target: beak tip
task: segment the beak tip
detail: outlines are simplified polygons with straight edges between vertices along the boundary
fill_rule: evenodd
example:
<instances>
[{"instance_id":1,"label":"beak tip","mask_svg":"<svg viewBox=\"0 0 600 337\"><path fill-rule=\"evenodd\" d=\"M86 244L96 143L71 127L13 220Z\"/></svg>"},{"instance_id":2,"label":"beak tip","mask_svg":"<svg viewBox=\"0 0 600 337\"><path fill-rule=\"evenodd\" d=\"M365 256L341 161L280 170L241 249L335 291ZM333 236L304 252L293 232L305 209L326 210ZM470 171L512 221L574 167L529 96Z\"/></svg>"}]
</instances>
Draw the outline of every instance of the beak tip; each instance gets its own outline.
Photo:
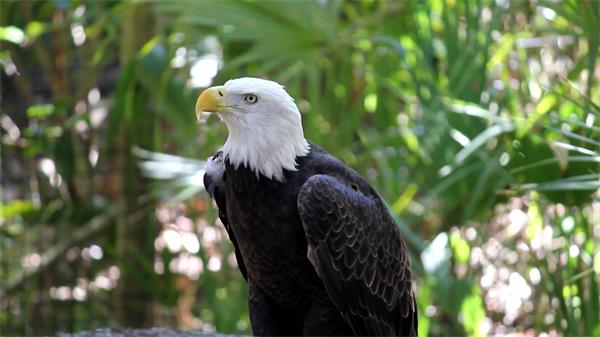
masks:
<instances>
[{"instance_id":1,"label":"beak tip","mask_svg":"<svg viewBox=\"0 0 600 337\"><path fill-rule=\"evenodd\" d=\"M203 114L208 113L214 112L218 112L221 105L221 101L223 94L223 87L210 87L203 91L199 96L196 102L195 111L198 118Z\"/></svg>"}]
</instances>

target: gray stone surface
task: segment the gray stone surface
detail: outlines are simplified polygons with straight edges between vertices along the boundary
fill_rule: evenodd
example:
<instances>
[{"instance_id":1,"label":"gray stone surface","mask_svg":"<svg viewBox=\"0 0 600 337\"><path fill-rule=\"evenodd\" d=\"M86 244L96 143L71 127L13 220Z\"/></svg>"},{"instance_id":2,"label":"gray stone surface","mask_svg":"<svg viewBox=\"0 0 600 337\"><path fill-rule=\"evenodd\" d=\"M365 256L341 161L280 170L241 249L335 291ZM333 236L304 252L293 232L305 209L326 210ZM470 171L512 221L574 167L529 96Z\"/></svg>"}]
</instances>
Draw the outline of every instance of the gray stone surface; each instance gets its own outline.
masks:
<instances>
[{"instance_id":1,"label":"gray stone surface","mask_svg":"<svg viewBox=\"0 0 600 337\"><path fill-rule=\"evenodd\" d=\"M230 335L211 332L199 331L191 331L175 330L163 328L137 329L122 329L103 328L94 330L71 333L56 332L55 337L241 337L236 335Z\"/></svg>"}]
</instances>

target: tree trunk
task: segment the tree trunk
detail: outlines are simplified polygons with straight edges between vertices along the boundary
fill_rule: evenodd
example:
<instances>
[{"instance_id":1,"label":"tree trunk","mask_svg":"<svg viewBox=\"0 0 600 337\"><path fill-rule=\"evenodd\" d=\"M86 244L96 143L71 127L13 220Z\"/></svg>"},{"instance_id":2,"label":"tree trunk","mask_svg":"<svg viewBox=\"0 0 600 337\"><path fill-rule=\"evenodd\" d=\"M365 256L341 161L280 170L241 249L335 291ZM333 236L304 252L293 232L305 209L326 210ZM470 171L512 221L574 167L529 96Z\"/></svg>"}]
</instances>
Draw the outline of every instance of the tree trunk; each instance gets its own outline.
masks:
<instances>
[{"instance_id":1,"label":"tree trunk","mask_svg":"<svg viewBox=\"0 0 600 337\"><path fill-rule=\"evenodd\" d=\"M154 249L153 244L158 229L153 214L152 200L145 199L149 192L150 182L142 177L132 153L132 147L137 146L150 150L154 150L153 137L155 118L152 110L145 107L148 95L135 80L135 75L134 80L127 88L127 101L123 121L116 144L117 158L117 165L119 172L119 205L120 213L117 220L116 239L116 250L120 273L120 277L116 291L116 315L120 326L135 327L152 326L152 290ZM130 62L135 62L134 56L154 34L154 16L148 4L131 1L125 3L120 56L121 67L125 68Z\"/></svg>"}]
</instances>

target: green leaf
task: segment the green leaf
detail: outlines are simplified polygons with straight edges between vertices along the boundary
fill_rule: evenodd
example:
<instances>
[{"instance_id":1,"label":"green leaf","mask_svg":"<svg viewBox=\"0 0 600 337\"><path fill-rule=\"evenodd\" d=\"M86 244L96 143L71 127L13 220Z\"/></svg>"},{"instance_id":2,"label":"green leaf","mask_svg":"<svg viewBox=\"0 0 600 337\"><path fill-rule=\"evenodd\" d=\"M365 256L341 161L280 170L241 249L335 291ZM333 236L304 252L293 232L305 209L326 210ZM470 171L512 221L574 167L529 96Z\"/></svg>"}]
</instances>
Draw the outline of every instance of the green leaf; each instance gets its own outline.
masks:
<instances>
[{"instance_id":1,"label":"green leaf","mask_svg":"<svg viewBox=\"0 0 600 337\"><path fill-rule=\"evenodd\" d=\"M485 311L482 298L479 292L479 287L473 286L471 292L462 302L460 312L462 316L464 328L468 336L479 337L487 336L486 334L482 329L482 324L484 323L485 315Z\"/></svg>"},{"instance_id":2,"label":"green leaf","mask_svg":"<svg viewBox=\"0 0 600 337\"><path fill-rule=\"evenodd\" d=\"M19 28L15 26L3 26L5 27L0 26L0 40L8 41L9 42L20 45L25 43L27 39L27 35Z\"/></svg>"},{"instance_id":3,"label":"green leaf","mask_svg":"<svg viewBox=\"0 0 600 337\"><path fill-rule=\"evenodd\" d=\"M0 203L0 219L5 220L15 216L30 212L36 209L35 208L32 202L24 200L13 200L6 203Z\"/></svg>"},{"instance_id":4,"label":"green leaf","mask_svg":"<svg viewBox=\"0 0 600 337\"><path fill-rule=\"evenodd\" d=\"M527 118L525 123L523 123L518 127L517 132L518 137L520 138L525 136L535 124L536 122L542 118L547 114L556 106L557 102L557 97L553 94L548 94L543 96L536 106L533 114L532 114Z\"/></svg>"},{"instance_id":5,"label":"green leaf","mask_svg":"<svg viewBox=\"0 0 600 337\"><path fill-rule=\"evenodd\" d=\"M132 58L126 66L122 70L118 80L115 92L115 100L108 118L107 135L106 147L105 151L108 153L111 151L122 125L126 121L127 115L127 102L135 84L135 72L136 58Z\"/></svg>"},{"instance_id":6,"label":"green leaf","mask_svg":"<svg viewBox=\"0 0 600 337\"><path fill-rule=\"evenodd\" d=\"M55 112L55 108L54 104L44 104L42 105L36 105L30 106L27 110L27 116L30 118L43 119L51 115Z\"/></svg>"},{"instance_id":7,"label":"green leaf","mask_svg":"<svg viewBox=\"0 0 600 337\"><path fill-rule=\"evenodd\" d=\"M510 132L514 130L514 125L507 123L498 124L491 126L482 132L473 139L460 151L456 155L454 159L454 164L459 164L463 162L474 152L485 144L490 140L504 133Z\"/></svg>"},{"instance_id":8,"label":"green leaf","mask_svg":"<svg viewBox=\"0 0 600 337\"><path fill-rule=\"evenodd\" d=\"M58 140L54 149L54 156L57 167L58 174L60 173L66 183L71 182L74 177L76 168L75 158L75 154L76 154L70 132L65 132Z\"/></svg>"},{"instance_id":9,"label":"green leaf","mask_svg":"<svg viewBox=\"0 0 600 337\"><path fill-rule=\"evenodd\" d=\"M527 211L527 215L528 219L526 231L526 236L530 243L530 245L533 239L541 234L543 226L543 215L540 210L539 199L539 194L535 192L530 192L530 198L531 200Z\"/></svg>"},{"instance_id":10,"label":"green leaf","mask_svg":"<svg viewBox=\"0 0 600 337\"><path fill-rule=\"evenodd\" d=\"M543 183L533 184L527 184L517 185L516 188L522 190L552 191L561 191L584 190L593 191L588 194L591 196L592 192L597 190L600 189L600 179L574 181L569 178L564 178L566 179L562 179Z\"/></svg>"},{"instance_id":11,"label":"green leaf","mask_svg":"<svg viewBox=\"0 0 600 337\"><path fill-rule=\"evenodd\" d=\"M454 231L450 236L450 245L452 249L454 258L456 263L461 264L467 264L470 256L470 247L466 240L462 238L458 231Z\"/></svg>"},{"instance_id":12,"label":"green leaf","mask_svg":"<svg viewBox=\"0 0 600 337\"><path fill-rule=\"evenodd\" d=\"M28 23L25 29L26 33L29 38L33 40L45 32L46 26L44 23L37 21L33 21Z\"/></svg>"}]
</instances>

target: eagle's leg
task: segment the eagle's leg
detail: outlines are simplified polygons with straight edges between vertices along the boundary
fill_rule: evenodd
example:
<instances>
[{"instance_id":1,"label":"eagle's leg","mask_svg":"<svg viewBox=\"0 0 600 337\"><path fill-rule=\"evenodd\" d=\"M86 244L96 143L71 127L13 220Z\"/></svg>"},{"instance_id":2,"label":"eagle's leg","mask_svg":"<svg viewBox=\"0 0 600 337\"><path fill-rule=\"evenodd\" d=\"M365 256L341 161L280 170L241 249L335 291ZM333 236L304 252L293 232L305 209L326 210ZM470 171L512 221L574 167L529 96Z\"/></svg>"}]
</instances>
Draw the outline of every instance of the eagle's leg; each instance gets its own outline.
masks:
<instances>
[{"instance_id":1,"label":"eagle's leg","mask_svg":"<svg viewBox=\"0 0 600 337\"><path fill-rule=\"evenodd\" d=\"M249 311L253 334L256 336L301 336L303 331L302 326L302 322L298 315L294 315L287 310L276 303L270 298L260 289L249 280L248 287Z\"/></svg>"},{"instance_id":2,"label":"eagle's leg","mask_svg":"<svg viewBox=\"0 0 600 337\"><path fill-rule=\"evenodd\" d=\"M347 323L344 321L342 316L339 311L325 293L323 296L317 296L306 316L304 322L304 336L354 336L353 332Z\"/></svg>"}]
</instances>

